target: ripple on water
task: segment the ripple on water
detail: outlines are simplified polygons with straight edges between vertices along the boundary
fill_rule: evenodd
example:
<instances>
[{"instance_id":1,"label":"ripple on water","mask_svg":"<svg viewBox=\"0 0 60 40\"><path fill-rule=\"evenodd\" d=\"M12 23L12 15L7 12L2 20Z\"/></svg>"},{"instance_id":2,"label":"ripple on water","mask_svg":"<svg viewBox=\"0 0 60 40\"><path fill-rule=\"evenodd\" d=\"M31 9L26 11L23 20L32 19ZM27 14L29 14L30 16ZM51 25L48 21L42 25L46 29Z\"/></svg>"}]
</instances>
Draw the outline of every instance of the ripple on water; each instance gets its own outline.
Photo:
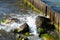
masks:
<instances>
[{"instance_id":1,"label":"ripple on water","mask_svg":"<svg viewBox=\"0 0 60 40\"><path fill-rule=\"evenodd\" d=\"M44 2L54 10L58 12L59 14L60 12L60 0L56 1L58 0L41 0Z\"/></svg>"}]
</instances>

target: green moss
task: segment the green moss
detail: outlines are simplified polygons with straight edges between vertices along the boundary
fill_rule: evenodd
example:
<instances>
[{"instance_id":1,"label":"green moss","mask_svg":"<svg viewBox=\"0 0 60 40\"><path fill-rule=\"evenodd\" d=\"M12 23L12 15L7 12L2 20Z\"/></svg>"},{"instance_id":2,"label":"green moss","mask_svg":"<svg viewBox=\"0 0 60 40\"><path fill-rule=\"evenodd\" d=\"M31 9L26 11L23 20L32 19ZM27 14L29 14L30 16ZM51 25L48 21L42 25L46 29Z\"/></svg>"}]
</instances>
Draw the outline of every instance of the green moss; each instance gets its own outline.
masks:
<instances>
[{"instance_id":1,"label":"green moss","mask_svg":"<svg viewBox=\"0 0 60 40\"><path fill-rule=\"evenodd\" d=\"M24 3L28 6L27 7L33 8L34 11L38 13L42 12L29 2L29 0L24 0ZM27 3L28 4L26 4L26 3Z\"/></svg>"},{"instance_id":2,"label":"green moss","mask_svg":"<svg viewBox=\"0 0 60 40\"><path fill-rule=\"evenodd\" d=\"M23 34L20 34L19 37L16 38L16 40L23 40L27 39L27 36Z\"/></svg>"},{"instance_id":3,"label":"green moss","mask_svg":"<svg viewBox=\"0 0 60 40\"><path fill-rule=\"evenodd\" d=\"M4 20L0 20L0 22L4 22L2 23L6 22L6 19L2 19Z\"/></svg>"},{"instance_id":4,"label":"green moss","mask_svg":"<svg viewBox=\"0 0 60 40\"><path fill-rule=\"evenodd\" d=\"M52 35L48 34L45 34L41 35L41 38L44 40L55 40L55 39Z\"/></svg>"},{"instance_id":5,"label":"green moss","mask_svg":"<svg viewBox=\"0 0 60 40\"><path fill-rule=\"evenodd\" d=\"M19 40L24 40L24 38L19 38Z\"/></svg>"},{"instance_id":6,"label":"green moss","mask_svg":"<svg viewBox=\"0 0 60 40\"><path fill-rule=\"evenodd\" d=\"M30 36L30 34L31 33L27 32L23 35L28 36Z\"/></svg>"},{"instance_id":7,"label":"green moss","mask_svg":"<svg viewBox=\"0 0 60 40\"><path fill-rule=\"evenodd\" d=\"M2 19L2 22L6 22L5 18L3 21Z\"/></svg>"},{"instance_id":8,"label":"green moss","mask_svg":"<svg viewBox=\"0 0 60 40\"><path fill-rule=\"evenodd\" d=\"M59 25L54 24L57 31L60 33L60 27L57 26Z\"/></svg>"},{"instance_id":9,"label":"green moss","mask_svg":"<svg viewBox=\"0 0 60 40\"><path fill-rule=\"evenodd\" d=\"M46 34L42 34L42 37L50 37L52 35Z\"/></svg>"},{"instance_id":10,"label":"green moss","mask_svg":"<svg viewBox=\"0 0 60 40\"><path fill-rule=\"evenodd\" d=\"M45 30L42 28L38 28L39 33L40 32L43 32Z\"/></svg>"}]
</instances>

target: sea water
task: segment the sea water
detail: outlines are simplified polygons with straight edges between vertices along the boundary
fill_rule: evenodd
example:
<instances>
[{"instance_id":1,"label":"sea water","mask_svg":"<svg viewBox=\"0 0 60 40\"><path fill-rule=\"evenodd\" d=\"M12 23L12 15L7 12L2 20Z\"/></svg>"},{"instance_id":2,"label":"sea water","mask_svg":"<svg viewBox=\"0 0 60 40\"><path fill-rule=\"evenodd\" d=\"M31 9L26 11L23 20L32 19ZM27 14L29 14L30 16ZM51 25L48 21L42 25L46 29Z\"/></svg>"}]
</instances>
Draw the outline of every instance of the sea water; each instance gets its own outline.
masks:
<instances>
[{"instance_id":1,"label":"sea water","mask_svg":"<svg viewBox=\"0 0 60 40\"><path fill-rule=\"evenodd\" d=\"M59 14L60 12L60 0L40 0L46 3L47 5L51 7L51 9L52 9L58 12Z\"/></svg>"}]
</instances>

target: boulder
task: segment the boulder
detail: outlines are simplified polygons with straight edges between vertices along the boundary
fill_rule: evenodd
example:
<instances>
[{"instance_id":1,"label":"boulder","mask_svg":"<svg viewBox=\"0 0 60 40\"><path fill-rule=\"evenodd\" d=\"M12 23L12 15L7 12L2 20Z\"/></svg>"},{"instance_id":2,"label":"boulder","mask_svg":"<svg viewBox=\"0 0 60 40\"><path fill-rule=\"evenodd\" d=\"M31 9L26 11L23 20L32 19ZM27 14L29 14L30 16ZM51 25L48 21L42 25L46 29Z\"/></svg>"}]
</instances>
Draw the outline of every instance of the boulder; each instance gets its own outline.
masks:
<instances>
[{"instance_id":1,"label":"boulder","mask_svg":"<svg viewBox=\"0 0 60 40\"><path fill-rule=\"evenodd\" d=\"M48 18L40 16L38 16L37 18L36 16L36 20L35 24L36 22L36 27L39 28L45 29L44 30L42 33L42 34L46 32L46 33L52 31L56 30L55 29L55 27L52 23L51 25L51 20ZM40 33L41 33L41 32L40 31Z\"/></svg>"},{"instance_id":2,"label":"boulder","mask_svg":"<svg viewBox=\"0 0 60 40\"><path fill-rule=\"evenodd\" d=\"M35 20L36 27L40 27L43 21L43 17L42 19L39 15L37 18L36 16L36 22Z\"/></svg>"},{"instance_id":3,"label":"boulder","mask_svg":"<svg viewBox=\"0 0 60 40\"><path fill-rule=\"evenodd\" d=\"M27 23L25 23L18 28L14 30L14 33L24 33L29 32L29 27Z\"/></svg>"},{"instance_id":4,"label":"boulder","mask_svg":"<svg viewBox=\"0 0 60 40\"><path fill-rule=\"evenodd\" d=\"M36 23L36 27L40 27L43 23L51 23L51 20L48 18L46 18L42 16L37 16L36 18L35 25Z\"/></svg>"}]
</instances>

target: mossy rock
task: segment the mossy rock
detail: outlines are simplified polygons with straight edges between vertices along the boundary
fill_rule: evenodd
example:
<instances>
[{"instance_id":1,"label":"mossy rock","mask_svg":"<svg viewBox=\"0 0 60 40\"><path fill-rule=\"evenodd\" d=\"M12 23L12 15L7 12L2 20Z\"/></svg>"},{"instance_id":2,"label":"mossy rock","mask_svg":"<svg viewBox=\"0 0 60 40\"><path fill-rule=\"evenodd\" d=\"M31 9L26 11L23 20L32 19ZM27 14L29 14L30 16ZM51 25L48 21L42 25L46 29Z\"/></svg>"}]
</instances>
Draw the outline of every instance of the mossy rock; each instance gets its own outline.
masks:
<instances>
[{"instance_id":1,"label":"mossy rock","mask_svg":"<svg viewBox=\"0 0 60 40\"><path fill-rule=\"evenodd\" d=\"M23 34L20 34L19 37L16 38L16 40L28 40L27 36Z\"/></svg>"},{"instance_id":2,"label":"mossy rock","mask_svg":"<svg viewBox=\"0 0 60 40\"><path fill-rule=\"evenodd\" d=\"M27 31L24 35L28 37L28 36L32 35L28 32Z\"/></svg>"},{"instance_id":3,"label":"mossy rock","mask_svg":"<svg viewBox=\"0 0 60 40\"><path fill-rule=\"evenodd\" d=\"M48 34L42 34L41 37L43 40L55 40L55 39L52 35Z\"/></svg>"},{"instance_id":4,"label":"mossy rock","mask_svg":"<svg viewBox=\"0 0 60 40\"><path fill-rule=\"evenodd\" d=\"M29 40L26 38L19 38L19 40Z\"/></svg>"},{"instance_id":5,"label":"mossy rock","mask_svg":"<svg viewBox=\"0 0 60 40\"><path fill-rule=\"evenodd\" d=\"M2 30L0 30L0 34L2 35L6 35L8 33L6 31Z\"/></svg>"},{"instance_id":6,"label":"mossy rock","mask_svg":"<svg viewBox=\"0 0 60 40\"><path fill-rule=\"evenodd\" d=\"M4 19L0 21L1 22L5 23L6 21L6 19Z\"/></svg>"},{"instance_id":7,"label":"mossy rock","mask_svg":"<svg viewBox=\"0 0 60 40\"><path fill-rule=\"evenodd\" d=\"M19 40L24 40L24 38L19 38Z\"/></svg>"},{"instance_id":8,"label":"mossy rock","mask_svg":"<svg viewBox=\"0 0 60 40\"><path fill-rule=\"evenodd\" d=\"M42 28L38 28L38 32L43 32L45 30Z\"/></svg>"}]
</instances>

